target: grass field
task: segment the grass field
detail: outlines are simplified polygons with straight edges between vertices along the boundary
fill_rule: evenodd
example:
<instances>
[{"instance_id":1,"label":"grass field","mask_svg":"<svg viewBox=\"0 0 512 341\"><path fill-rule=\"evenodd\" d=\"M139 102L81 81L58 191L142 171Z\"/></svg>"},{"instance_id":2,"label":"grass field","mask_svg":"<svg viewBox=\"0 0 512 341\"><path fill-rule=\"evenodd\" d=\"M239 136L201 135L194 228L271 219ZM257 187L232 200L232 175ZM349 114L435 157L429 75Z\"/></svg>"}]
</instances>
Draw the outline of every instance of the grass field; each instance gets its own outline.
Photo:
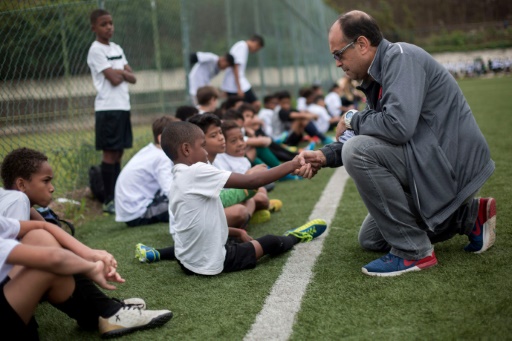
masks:
<instances>
[{"instance_id":1,"label":"grass field","mask_svg":"<svg viewBox=\"0 0 512 341\"><path fill-rule=\"evenodd\" d=\"M508 262L512 255L512 238L510 205L512 193L512 160L510 150L512 143L512 112L509 108L509 97L512 92L512 77L464 80L460 84L491 147L492 156L496 164L496 172L481 191L481 196L495 196L498 205L497 242L493 248L481 255L466 254L462 250L467 237L458 236L447 242L435 245L439 266L417 273L408 274L395 278L375 278L362 275L360 267L381 255L361 250L357 243L357 231L366 211L353 182L349 180L324 245L323 251L316 264L291 336L293 340L383 339L390 340L435 339L445 340L464 339L512 339L512 276ZM162 262L154 264L139 264L133 257L133 246L140 241L160 248L172 244L167 224L132 229L113 221L112 217L100 217L78 228L77 238L94 248L106 248L114 254L120 263L120 271L128 280L111 295L123 298L139 296L145 298L150 308L168 308L174 312L174 318L164 327L130 335L125 339L180 340L242 340L252 325L289 255L263 259L256 269L209 278L185 276L175 262ZM250 226L249 232L254 238L269 233L281 234L289 228L300 225L306 221L332 174L333 169L324 169L312 180L279 183L269 197L283 199L283 211L274 214L271 221L265 224ZM84 332L75 327L75 323L46 303L38 308L37 315L42 340L86 340L96 337L96 333Z\"/></svg>"}]
</instances>

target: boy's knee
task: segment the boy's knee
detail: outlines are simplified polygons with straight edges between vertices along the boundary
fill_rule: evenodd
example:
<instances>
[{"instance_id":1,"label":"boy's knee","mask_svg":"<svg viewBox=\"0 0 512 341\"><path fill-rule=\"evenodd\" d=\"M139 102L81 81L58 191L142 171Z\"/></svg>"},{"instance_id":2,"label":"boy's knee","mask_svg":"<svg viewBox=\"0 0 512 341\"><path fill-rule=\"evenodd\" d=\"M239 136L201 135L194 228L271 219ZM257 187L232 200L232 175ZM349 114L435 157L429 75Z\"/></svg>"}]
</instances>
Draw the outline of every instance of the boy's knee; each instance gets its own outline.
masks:
<instances>
[{"instance_id":1,"label":"boy's knee","mask_svg":"<svg viewBox=\"0 0 512 341\"><path fill-rule=\"evenodd\" d=\"M25 244L43 246L60 246L60 245L53 235L48 232L48 231L40 229L32 230L25 234L25 235L21 240L22 243Z\"/></svg>"}]
</instances>

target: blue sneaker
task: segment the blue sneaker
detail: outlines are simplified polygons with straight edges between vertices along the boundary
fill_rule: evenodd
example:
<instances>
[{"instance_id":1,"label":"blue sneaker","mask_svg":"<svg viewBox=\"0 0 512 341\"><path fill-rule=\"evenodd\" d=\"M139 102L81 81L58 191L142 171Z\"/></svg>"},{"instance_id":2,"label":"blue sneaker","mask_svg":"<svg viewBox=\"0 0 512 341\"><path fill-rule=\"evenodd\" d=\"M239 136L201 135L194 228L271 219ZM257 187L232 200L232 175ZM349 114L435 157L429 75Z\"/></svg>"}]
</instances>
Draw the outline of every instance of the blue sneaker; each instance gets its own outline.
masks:
<instances>
[{"instance_id":1,"label":"blue sneaker","mask_svg":"<svg viewBox=\"0 0 512 341\"><path fill-rule=\"evenodd\" d=\"M145 263L150 263L155 262L160 260L160 253L155 249L151 247L149 247L140 243L138 243L135 247L135 258L136 258L142 263L147 262Z\"/></svg>"},{"instance_id":2,"label":"blue sneaker","mask_svg":"<svg viewBox=\"0 0 512 341\"><path fill-rule=\"evenodd\" d=\"M407 260L394 255L390 253L380 258L369 263L362 268L362 273L372 276L380 276L384 277L391 276L397 276L410 271L419 271L433 266L437 264L437 259L433 251L432 255L418 260Z\"/></svg>"},{"instance_id":3,"label":"blue sneaker","mask_svg":"<svg viewBox=\"0 0 512 341\"><path fill-rule=\"evenodd\" d=\"M308 242L316 238L325 232L327 225L326 221L322 219L315 219L297 228L289 230L284 234L285 236L292 235L298 238L302 242Z\"/></svg>"},{"instance_id":4,"label":"blue sneaker","mask_svg":"<svg viewBox=\"0 0 512 341\"><path fill-rule=\"evenodd\" d=\"M303 178L297 175L292 174L288 174L278 180L279 181L298 180L302 180Z\"/></svg>"},{"instance_id":5,"label":"blue sneaker","mask_svg":"<svg viewBox=\"0 0 512 341\"><path fill-rule=\"evenodd\" d=\"M327 136L320 142L325 145L330 144L334 142L334 139L330 138L332 137Z\"/></svg>"},{"instance_id":6,"label":"blue sneaker","mask_svg":"<svg viewBox=\"0 0 512 341\"><path fill-rule=\"evenodd\" d=\"M478 198L479 204L478 215L471 233L468 235L470 243L464 248L466 252L481 253L493 246L496 238L496 202L494 198Z\"/></svg>"}]
</instances>

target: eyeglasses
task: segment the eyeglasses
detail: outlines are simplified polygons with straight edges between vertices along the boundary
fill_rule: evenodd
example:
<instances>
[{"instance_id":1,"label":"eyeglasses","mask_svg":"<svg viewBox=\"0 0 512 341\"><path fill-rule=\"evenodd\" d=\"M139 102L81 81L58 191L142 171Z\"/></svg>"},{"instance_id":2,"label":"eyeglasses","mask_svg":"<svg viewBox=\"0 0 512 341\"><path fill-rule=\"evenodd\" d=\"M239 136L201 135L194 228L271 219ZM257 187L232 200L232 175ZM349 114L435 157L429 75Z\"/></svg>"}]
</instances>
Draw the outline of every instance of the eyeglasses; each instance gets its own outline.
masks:
<instances>
[{"instance_id":1,"label":"eyeglasses","mask_svg":"<svg viewBox=\"0 0 512 341\"><path fill-rule=\"evenodd\" d=\"M351 46L357 41L357 39L350 43L340 50L335 51L331 54L333 54L333 58L337 61L341 61L343 53Z\"/></svg>"}]
</instances>

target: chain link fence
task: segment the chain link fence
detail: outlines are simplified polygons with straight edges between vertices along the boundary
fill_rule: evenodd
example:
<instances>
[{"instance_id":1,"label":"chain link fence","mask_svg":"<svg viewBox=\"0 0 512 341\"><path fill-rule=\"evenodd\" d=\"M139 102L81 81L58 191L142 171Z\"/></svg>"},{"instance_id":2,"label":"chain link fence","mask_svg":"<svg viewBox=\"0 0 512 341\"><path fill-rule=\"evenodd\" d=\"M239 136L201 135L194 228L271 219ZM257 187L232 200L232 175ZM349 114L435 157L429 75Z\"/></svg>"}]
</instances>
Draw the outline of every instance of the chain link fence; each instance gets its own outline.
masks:
<instances>
[{"instance_id":1,"label":"chain link fence","mask_svg":"<svg viewBox=\"0 0 512 341\"><path fill-rule=\"evenodd\" d=\"M161 114L174 114L175 107L188 103L186 88L189 52L206 51L224 55L237 40L245 40L256 32L265 38L265 48L255 55L251 55L246 73L257 94L261 97L277 89L289 89L295 94L301 86L315 82L330 83L339 76L328 51L327 30L337 15L320 0L139 0L135 1L119 0L61 1L39 0L25 1L3 0L0 6L0 160L13 149L21 147L34 148L47 154L54 169L56 193L62 195L87 185L89 166L100 163L101 153L94 149L94 100L96 93L87 63L88 50L95 37L90 27L89 16L92 10L99 7L107 10L113 15L115 30L112 40L122 47L137 78L137 83L130 86L132 122L134 130L134 148L125 151L124 162L151 140L150 122ZM222 76L218 76L212 84L219 85Z\"/></svg>"}]
</instances>

